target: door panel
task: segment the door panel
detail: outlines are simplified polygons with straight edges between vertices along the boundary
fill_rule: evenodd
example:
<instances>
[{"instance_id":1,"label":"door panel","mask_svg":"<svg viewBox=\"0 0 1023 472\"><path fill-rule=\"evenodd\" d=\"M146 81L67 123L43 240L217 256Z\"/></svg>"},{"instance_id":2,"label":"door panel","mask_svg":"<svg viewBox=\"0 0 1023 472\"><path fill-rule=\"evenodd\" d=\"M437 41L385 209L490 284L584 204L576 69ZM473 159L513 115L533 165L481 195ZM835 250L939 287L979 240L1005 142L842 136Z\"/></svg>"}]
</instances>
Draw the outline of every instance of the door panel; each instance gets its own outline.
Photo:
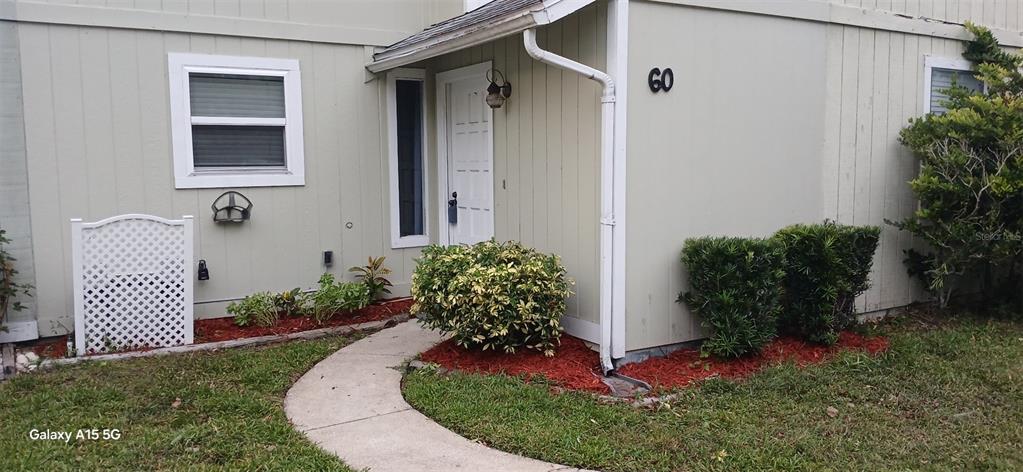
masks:
<instances>
[{"instance_id":1,"label":"door panel","mask_svg":"<svg viewBox=\"0 0 1023 472\"><path fill-rule=\"evenodd\" d=\"M483 75L462 78L448 82L445 87L447 99L446 123L448 198L457 200L457 224L448 223L449 244L471 244L489 239L494 236L494 202L493 187L492 110L485 104L485 91L487 83Z\"/></svg>"}]
</instances>

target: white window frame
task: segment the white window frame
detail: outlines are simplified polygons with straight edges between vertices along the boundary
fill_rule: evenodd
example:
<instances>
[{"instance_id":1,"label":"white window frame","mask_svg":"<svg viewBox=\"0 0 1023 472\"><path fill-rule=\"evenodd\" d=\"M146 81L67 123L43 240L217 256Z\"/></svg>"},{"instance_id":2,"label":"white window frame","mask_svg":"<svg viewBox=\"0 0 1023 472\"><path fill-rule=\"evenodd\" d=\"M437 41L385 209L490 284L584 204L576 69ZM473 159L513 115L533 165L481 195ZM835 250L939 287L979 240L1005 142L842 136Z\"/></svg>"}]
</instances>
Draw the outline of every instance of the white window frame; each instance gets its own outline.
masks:
<instances>
[{"instance_id":1,"label":"white window frame","mask_svg":"<svg viewBox=\"0 0 1023 472\"><path fill-rule=\"evenodd\" d=\"M427 152L428 148L426 123L426 94L425 71L421 69L405 69L399 68L388 72L386 78L386 91L388 146L388 169L389 177L391 248L395 249L427 246L430 242L430 214L429 207L426 203L429 193L429 172ZM400 225L400 210L398 172L397 123L397 111L396 84L398 80L420 81L423 86L423 103L421 107L422 115L422 128L423 151L421 156L423 173L423 207L424 217L423 234L415 235L401 236Z\"/></svg>"},{"instance_id":2,"label":"white window frame","mask_svg":"<svg viewBox=\"0 0 1023 472\"><path fill-rule=\"evenodd\" d=\"M973 73L972 63L962 58L955 58L927 55L925 57L922 112L926 114L931 112L930 108L931 104L931 88L933 69L937 68L942 69L947 69Z\"/></svg>"},{"instance_id":3,"label":"white window frame","mask_svg":"<svg viewBox=\"0 0 1023 472\"><path fill-rule=\"evenodd\" d=\"M171 124L175 185L176 189L204 188L291 186L305 185L301 76L298 60L290 59L212 55L185 53L168 53L168 66ZM285 118L202 117L191 117L189 73L207 73L282 77L285 101ZM284 126L285 152L285 168L254 168L250 169L235 167L196 170L193 159L192 124L264 126Z\"/></svg>"}]
</instances>

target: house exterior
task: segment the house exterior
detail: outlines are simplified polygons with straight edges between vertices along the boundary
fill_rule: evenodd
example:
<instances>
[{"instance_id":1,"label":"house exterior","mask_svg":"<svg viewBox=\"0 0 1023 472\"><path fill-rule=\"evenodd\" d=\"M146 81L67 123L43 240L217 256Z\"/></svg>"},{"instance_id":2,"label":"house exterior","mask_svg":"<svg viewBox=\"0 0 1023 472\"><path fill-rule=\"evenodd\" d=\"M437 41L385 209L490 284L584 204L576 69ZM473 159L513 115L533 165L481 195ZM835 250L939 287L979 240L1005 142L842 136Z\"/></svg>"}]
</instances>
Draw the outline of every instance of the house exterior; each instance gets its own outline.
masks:
<instances>
[{"instance_id":1,"label":"house exterior","mask_svg":"<svg viewBox=\"0 0 1023 472\"><path fill-rule=\"evenodd\" d=\"M902 251L915 245L910 235L883 225L912 213L916 204L907 184L917 165L896 139L910 117L940 109L940 90L953 74L971 80L961 54L965 20L990 27L1006 48L1023 47L1023 0L946 1L514 0L241 1L190 0L153 2L3 0L0 4L0 184L0 225L10 231L23 276L38 289L30 310L13 315L37 337L64 334L72 323L69 218L96 220L123 213L196 217L195 257L206 261L211 279L195 282L196 318L224 316L226 303L256 291L311 287L324 270L340 275L369 256L386 256L399 294L407 294L419 247L429 243L470 243L494 237L560 254L575 284L564 325L570 333L598 344L607 359L703 338L698 320L675 300L687 283L678 256L685 238L706 235L767 235L788 224L828 220L883 226L870 289L857 304L864 313L905 306L923 295L902 267ZM254 203L251 219L241 224L214 223L210 204L227 189L242 193ZM491 109L486 102L490 81L512 85L502 106ZM334 253L334 265L324 265L324 250Z\"/></svg>"}]
</instances>

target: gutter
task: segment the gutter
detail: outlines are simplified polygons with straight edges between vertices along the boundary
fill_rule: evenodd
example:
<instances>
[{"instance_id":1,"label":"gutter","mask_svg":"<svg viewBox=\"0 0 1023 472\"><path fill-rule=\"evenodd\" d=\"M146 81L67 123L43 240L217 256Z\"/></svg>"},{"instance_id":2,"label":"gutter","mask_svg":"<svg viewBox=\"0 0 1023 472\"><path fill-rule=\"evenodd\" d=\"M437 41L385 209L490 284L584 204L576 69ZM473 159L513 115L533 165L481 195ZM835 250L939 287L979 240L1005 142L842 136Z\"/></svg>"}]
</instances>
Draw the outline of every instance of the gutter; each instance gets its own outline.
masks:
<instances>
[{"instance_id":1,"label":"gutter","mask_svg":"<svg viewBox=\"0 0 1023 472\"><path fill-rule=\"evenodd\" d=\"M615 196L614 173L615 164L614 153L615 106L616 96L615 83L611 76L606 73L542 49L537 44L535 27L523 31L525 49L531 57L543 63L578 73L601 84L603 91L601 98L601 200L600 239L600 267L599 272L600 298L599 302L600 322L600 358L602 371L606 375L612 374L615 368L612 358L612 286L615 218L614 209Z\"/></svg>"}]
</instances>

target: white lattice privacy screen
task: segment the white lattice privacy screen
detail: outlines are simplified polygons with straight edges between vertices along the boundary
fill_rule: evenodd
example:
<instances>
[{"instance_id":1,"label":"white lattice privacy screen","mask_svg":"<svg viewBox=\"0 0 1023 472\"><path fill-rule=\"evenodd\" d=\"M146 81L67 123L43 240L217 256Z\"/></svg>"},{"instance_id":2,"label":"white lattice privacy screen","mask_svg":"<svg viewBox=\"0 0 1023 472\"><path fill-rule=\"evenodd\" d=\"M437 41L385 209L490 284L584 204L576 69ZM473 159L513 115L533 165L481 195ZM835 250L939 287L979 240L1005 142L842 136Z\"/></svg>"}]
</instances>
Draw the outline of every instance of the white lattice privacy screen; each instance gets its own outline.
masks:
<instances>
[{"instance_id":1,"label":"white lattice privacy screen","mask_svg":"<svg viewBox=\"0 0 1023 472\"><path fill-rule=\"evenodd\" d=\"M109 352L135 348L172 346L193 343L193 293L192 289L193 223L191 216L184 216L182 220L169 220L149 215L127 214L87 224L77 219L71 219L75 316L75 341L78 355Z\"/></svg>"}]
</instances>

